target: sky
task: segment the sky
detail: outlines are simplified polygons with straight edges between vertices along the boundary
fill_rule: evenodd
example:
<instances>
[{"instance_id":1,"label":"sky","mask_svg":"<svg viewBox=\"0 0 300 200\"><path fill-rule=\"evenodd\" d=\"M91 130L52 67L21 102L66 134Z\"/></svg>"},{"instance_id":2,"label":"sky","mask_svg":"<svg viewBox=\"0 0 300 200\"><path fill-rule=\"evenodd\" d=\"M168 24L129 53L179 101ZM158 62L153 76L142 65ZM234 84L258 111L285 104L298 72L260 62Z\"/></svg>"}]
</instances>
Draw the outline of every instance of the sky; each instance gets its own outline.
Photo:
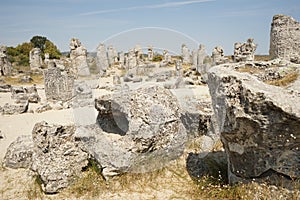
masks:
<instances>
[{"instance_id":1,"label":"sky","mask_svg":"<svg viewBox=\"0 0 300 200\"><path fill-rule=\"evenodd\" d=\"M256 54L268 54L269 48L269 39L272 17L276 14L283 14L291 16L300 22L300 0L172 0L65 0L7 0L1 2L0 11L0 45L15 46L24 42L29 42L32 37L38 35L47 37L62 51L69 51L70 38L77 37L89 52L96 51L98 44L112 45L119 51L126 51L138 44L145 50L150 45L157 50L165 49L174 54L180 54L182 43L192 50L197 48L199 44L204 44L209 55L215 46L222 46L226 55L233 54L233 46L235 42L244 42L251 37L258 46Z\"/></svg>"}]
</instances>

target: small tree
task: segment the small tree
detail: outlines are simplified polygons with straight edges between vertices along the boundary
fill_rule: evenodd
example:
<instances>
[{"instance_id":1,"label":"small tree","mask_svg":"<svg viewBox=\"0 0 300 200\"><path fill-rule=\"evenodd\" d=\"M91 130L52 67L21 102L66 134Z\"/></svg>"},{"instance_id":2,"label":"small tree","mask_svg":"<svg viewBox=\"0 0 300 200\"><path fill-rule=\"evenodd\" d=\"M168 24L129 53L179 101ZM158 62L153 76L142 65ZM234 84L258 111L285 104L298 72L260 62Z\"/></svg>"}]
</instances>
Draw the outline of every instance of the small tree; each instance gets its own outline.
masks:
<instances>
[{"instance_id":1,"label":"small tree","mask_svg":"<svg viewBox=\"0 0 300 200\"><path fill-rule=\"evenodd\" d=\"M29 41L33 44L34 48L38 48L43 52L44 52L46 45L47 38L42 36L35 36Z\"/></svg>"},{"instance_id":2,"label":"small tree","mask_svg":"<svg viewBox=\"0 0 300 200\"><path fill-rule=\"evenodd\" d=\"M61 55L61 53L56 46L57 45L54 45L51 41L47 40L45 43L45 48L44 53L48 53L49 54L49 58L52 59L59 59Z\"/></svg>"}]
</instances>

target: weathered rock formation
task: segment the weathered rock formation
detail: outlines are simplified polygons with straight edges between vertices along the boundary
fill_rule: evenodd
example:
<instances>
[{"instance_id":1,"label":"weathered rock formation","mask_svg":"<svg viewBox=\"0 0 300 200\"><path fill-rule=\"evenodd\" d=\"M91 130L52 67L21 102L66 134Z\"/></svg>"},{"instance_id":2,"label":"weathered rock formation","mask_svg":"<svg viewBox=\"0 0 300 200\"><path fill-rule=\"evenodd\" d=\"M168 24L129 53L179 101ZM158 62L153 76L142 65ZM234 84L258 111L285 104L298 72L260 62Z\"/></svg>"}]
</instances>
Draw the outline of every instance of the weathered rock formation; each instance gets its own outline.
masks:
<instances>
[{"instance_id":1,"label":"weathered rock formation","mask_svg":"<svg viewBox=\"0 0 300 200\"><path fill-rule=\"evenodd\" d=\"M12 94L11 98L15 100L15 103L23 103L27 101L30 103L36 103L40 102L41 99L39 95L38 94L37 89L35 85L28 87L16 86L11 88L11 92Z\"/></svg>"},{"instance_id":2,"label":"weathered rock formation","mask_svg":"<svg viewBox=\"0 0 300 200\"><path fill-rule=\"evenodd\" d=\"M264 180L279 184L290 179L299 179L300 175L300 145L300 105L299 107L300 97L294 93L282 88L265 84L250 74L237 72L229 68L222 66L216 66L209 71L209 76L208 83L211 95L214 112L218 123L218 130L221 134L221 138L225 148L228 158L229 181L232 183L242 180Z\"/></svg>"},{"instance_id":3,"label":"weathered rock formation","mask_svg":"<svg viewBox=\"0 0 300 200\"><path fill-rule=\"evenodd\" d=\"M6 167L15 168L15 169L20 168L30 168L32 164L32 158L34 146L31 135L24 135L19 137L12 143L10 145L8 148L4 158L4 164Z\"/></svg>"},{"instance_id":4,"label":"weathered rock formation","mask_svg":"<svg viewBox=\"0 0 300 200\"><path fill-rule=\"evenodd\" d=\"M191 62L191 58L190 51L186 45L184 44L183 43L181 47L182 59L183 59L182 62L184 64L190 64Z\"/></svg>"},{"instance_id":5,"label":"weathered rock formation","mask_svg":"<svg viewBox=\"0 0 300 200\"><path fill-rule=\"evenodd\" d=\"M2 107L0 107L0 112L4 115L10 115L26 113L28 110L29 102L27 101L25 102L24 102L17 104L11 104L7 103Z\"/></svg>"},{"instance_id":6,"label":"weathered rock formation","mask_svg":"<svg viewBox=\"0 0 300 200\"><path fill-rule=\"evenodd\" d=\"M290 16L282 15L274 15L271 27L270 40L270 47L269 54L274 58L280 58L288 60L296 63L300 63L300 23L291 17Z\"/></svg>"},{"instance_id":7,"label":"weathered rock formation","mask_svg":"<svg viewBox=\"0 0 300 200\"><path fill-rule=\"evenodd\" d=\"M11 73L11 64L8 60L7 54L7 50L6 46L0 46L0 76L9 76Z\"/></svg>"},{"instance_id":8,"label":"weathered rock formation","mask_svg":"<svg viewBox=\"0 0 300 200\"><path fill-rule=\"evenodd\" d=\"M29 55L29 59L30 67L31 70L36 70L41 68L43 64L43 62L41 56L41 50L38 48L34 48L30 51Z\"/></svg>"},{"instance_id":9,"label":"weathered rock formation","mask_svg":"<svg viewBox=\"0 0 300 200\"><path fill-rule=\"evenodd\" d=\"M246 43L242 43L238 42L234 44L234 60L235 62L246 61L254 61L254 56L257 46L253 41L254 40L253 38L249 38Z\"/></svg>"},{"instance_id":10,"label":"weathered rock formation","mask_svg":"<svg viewBox=\"0 0 300 200\"><path fill-rule=\"evenodd\" d=\"M40 122L35 125L32 132L32 136L34 144L34 153L32 159L33 161L32 166L32 170L37 173L42 183L42 188L44 192L49 193L55 193L64 188L68 186L81 172L83 168L87 166L88 162L88 154L83 150L80 142L75 140L74 133L76 128L72 126L50 125L45 122Z\"/></svg>"},{"instance_id":11,"label":"weathered rock formation","mask_svg":"<svg viewBox=\"0 0 300 200\"><path fill-rule=\"evenodd\" d=\"M97 48L97 53L96 62L97 68L98 68L101 75L105 74L106 71L109 66L108 59L108 58L105 45L101 43Z\"/></svg>"},{"instance_id":12,"label":"weathered rock formation","mask_svg":"<svg viewBox=\"0 0 300 200\"><path fill-rule=\"evenodd\" d=\"M76 75L83 76L89 76L90 74L90 73L87 61L87 51L85 47L83 46L79 40L80 39L72 38L69 45L70 49L70 58L72 62L72 66Z\"/></svg>"},{"instance_id":13,"label":"weathered rock formation","mask_svg":"<svg viewBox=\"0 0 300 200\"><path fill-rule=\"evenodd\" d=\"M227 62L227 60L224 55L224 52L223 47L219 46L218 46L214 48L212 54L212 64L215 65L223 64Z\"/></svg>"},{"instance_id":14,"label":"weathered rock formation","mask_svg":"<svg viewBox=\"0 0 300 200\"><path fill-rule=\"evenodd\" d=\"M183 151L186 138L186 131L180 119L180 112L179 105L175 96L169 90L156 86L155 87L141 88L134 91L128 91L119 93L112 96L106 96L96 99L95 104L96 108L99 112L96 125L77 128L77 137L82 139L89 153L101 164L103 176L107 177L126 172L139 173L154 170L162 167L170 161L181 155Z\"/></svg>"},{"instance_id":15,"label":"weathered rock formation","mask_svg":"<svg viewBox=\"0 0 300 200\"><path fill-rule=\"evenodd\" d=\"M49 62L52 64L48 66L48 69L44 70L44 79L45 91L46 97L48 101L65 101L70 99L73 97L74 81L74 77L68 74L56 67L56 64L53 62Z\"/></svg>"}]
</instances>

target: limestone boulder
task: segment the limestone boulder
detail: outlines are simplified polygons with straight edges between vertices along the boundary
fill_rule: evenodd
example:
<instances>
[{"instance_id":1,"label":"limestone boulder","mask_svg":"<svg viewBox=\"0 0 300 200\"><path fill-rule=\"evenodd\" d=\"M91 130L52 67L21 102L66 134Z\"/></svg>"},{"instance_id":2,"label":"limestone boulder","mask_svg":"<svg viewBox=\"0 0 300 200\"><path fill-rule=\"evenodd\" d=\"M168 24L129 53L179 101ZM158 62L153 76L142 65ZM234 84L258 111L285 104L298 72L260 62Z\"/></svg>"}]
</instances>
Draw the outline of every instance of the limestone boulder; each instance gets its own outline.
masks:
<instances>
[{"instance_id":1,"label":"limestone boulder","mask_svg":"<svg viewBox=\"0 0 300 200\"><path fill-rule=\"evenodd\" d=\"M15 168L30 168L32 164L32 158L34 146L31 135L22 135L24 136L19 136L14 142L10 144L5 155L4 160L4 164L6 167Z\"/></svg>"},{"instance_id":2,"label":"limestone boulder","mask_svg":"<svg viewBox=\"0 0 300 200\"><path fill-rule=\"evenodd\" d=\"M175 96L169 90L156 86L151 87L146 87L124 92L120 92L115 94L101 97L95 100L95 106L98 111L97 123L91 126L81 127L77 129L77 137L83 141L88 151L97 161L103 169L102 173L106 177L117 175L126 172L137 173L141 173L157 169L162 167L182 154L186 139L186 131L180 119L181 115L179 104Z\"/></svg>"},{"instance_id":3,"label":"limestone boulder","mask_svg":"<svg viewBox=\"0 0 300 200\"><path fill-rule=\"evenodd\" d=\"M3 115L12 115L26 113L28 111L29 103L27 100L26 102L18 104L12 104L6 103L1 109L0 107L0 111L1 111Z\"/></svg>"},{"instance_id":4,"label":"limestone boulder","mask_svg":"<svg viewBox=\"0 0 300 200\"><path fill-rule=\"evenodd\" d=\"M32 170L37 173L42 183L42 188L44 192L49 193L55 193L64 188L70 185L73 180L81 173L82 169L88 165L88 155L83 149L80 142L76 140L74 134L75 130L75 126L50 125L45 122L40 122L35 125L32 132L32 137L34 144L34 153L32 159L33 161L32 166Z\"/></svg>"},{"instance_id":5,"label":"limestone boulder","mask_svg":"<svg viewBox=\"0 0 300 200\"><path fill-rule=\"evenodd\" d=\"M215 129L221 133L221 138L225 148L228 158L229 180L232 183L242 180L260 180L266 178L272 182L278 183L277 179L279 176L281 181L288 179L296 179L300 177L300 103L300 96L286 89L265 84L250 74L237 72L232 69L222 66L216 66L209 71L208 78L208 83L212 100L213 109L219 126Z\"/></svg>"}]
</instances>

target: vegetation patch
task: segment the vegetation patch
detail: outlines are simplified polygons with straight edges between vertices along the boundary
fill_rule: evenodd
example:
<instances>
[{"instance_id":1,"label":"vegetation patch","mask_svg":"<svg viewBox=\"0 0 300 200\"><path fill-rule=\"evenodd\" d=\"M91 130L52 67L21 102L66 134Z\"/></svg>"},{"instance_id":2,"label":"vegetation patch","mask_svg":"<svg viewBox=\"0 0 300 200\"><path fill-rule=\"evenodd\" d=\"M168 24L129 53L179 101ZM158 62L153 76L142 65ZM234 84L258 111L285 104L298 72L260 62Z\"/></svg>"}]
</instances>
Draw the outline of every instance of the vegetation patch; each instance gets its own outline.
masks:
<instances>
[{"instance_id":1,"label":"vegetation patch","mask_svg":"<svg viewBox=\"0 0 300 200\"><path fill-rule=\"evenodd\" d=\"M282 78L277 80L266 81L267 84L276 86L283 87L287 86L292 83L296 81L298 79L299 75L299 73L297 72L292 72L286 75Z\"/></svg>"}]
</instances>

